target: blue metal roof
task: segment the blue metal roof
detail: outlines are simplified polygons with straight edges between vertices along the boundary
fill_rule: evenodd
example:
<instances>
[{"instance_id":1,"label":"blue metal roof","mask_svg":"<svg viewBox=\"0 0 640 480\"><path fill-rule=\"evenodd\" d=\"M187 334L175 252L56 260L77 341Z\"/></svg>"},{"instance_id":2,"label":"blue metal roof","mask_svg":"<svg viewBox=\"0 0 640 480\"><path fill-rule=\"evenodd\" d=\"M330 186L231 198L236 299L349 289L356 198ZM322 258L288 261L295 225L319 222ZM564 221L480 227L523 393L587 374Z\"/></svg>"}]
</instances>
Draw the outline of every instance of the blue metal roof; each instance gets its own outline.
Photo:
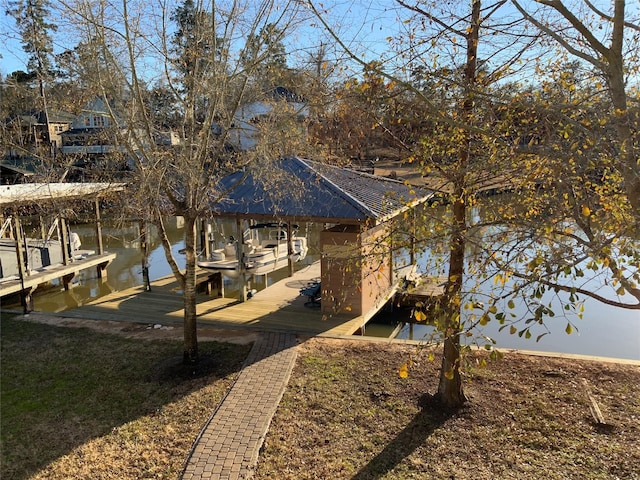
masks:
<instances>
[{"instance_id":1,"label":"blue metal roof","mask_svg":"<svg viewBox=\"0 0 640 480\"><path fill-rule=\"evenodd\" d=\"M423 202L429 199L433 192L406 185L403 182L309 160L293 157L275 161L257 167L254 172L237 172L222 179L217 186L217 191L230 191L228 195L212 208L215 215L239 215L256 218L264 217L285 218L333 223L360 223L368 220L381 221L396 214L409 205Z\"/></svg>"}]
</instances>

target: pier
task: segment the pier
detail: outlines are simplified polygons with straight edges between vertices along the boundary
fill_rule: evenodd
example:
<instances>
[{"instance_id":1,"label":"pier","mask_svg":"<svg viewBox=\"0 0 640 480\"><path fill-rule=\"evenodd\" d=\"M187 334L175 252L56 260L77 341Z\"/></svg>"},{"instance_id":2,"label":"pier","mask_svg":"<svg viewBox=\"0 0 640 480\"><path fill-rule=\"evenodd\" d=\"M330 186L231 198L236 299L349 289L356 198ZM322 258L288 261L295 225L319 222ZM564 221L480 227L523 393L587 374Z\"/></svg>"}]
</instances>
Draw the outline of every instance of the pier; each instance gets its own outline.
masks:
<instances>
[{"instance_id":1,"label":"pier","mask_svg":"<svg viewBox=\"0 0 640 480\"><path fill-rule=\"evenodd\" d=\"M14 279L5 280L0 283L0 297L11 295L25 291L32 292L42 285L48 284L55 280L60 280L64 288L68 289L73 278L82 270L96 267L99 277L103 276L107 265L116 258L116 253L103 253L80 258L67 265L53 265L44 267L39 270L33 271L22 279L18 277Z\"/></svg>"},{"instance_id":2,"label":"pier","mask_svg":"<svg viewBox=\"0 0 640 480\"><path fill-rule=\"evenodd\" d=\"M293 276L284 279L255 294L252 298L244 302L229 298L215 297L204 294L198 294L197 310L198 324L230 329L250 329L262 331L279 331L312 336L336 336L353 335L360 331L373 314L363 315L343 313L333 315L323 314L320 308L305 306L308 297L300 294L300 289L320 278L320 262L316 262L295 272ZM179 326L183 321L183 301L180 288L172 275L152 282L150 292L141 286L109 294L84 306L60 313L65 317ZM200 271L199 279L205 279L208 274Z\"/></svg>"},{"instance_id":3,"label":"pier","mask_svg":"<svg viewBox=\"0 0 640 480\"><path fill-rule=\"evenodd\" d=\"M95 267L98 278L106 278L108 264L115 259L115 254L104 251L102 241L99 200L103 196L120 192L124 189L124 184L90 183L81 184L63 183L33 183L1 186L0 194L0 241L0 298L20 293L25 314L33 308L32 294L35 289L56 280L60 282L65 289L69 289L73 279L80 271ZM80 250L79 236L72 234L64 211L55 212L56 217L47 234L41 218L41 239L32 239L25 236L19 213L21 206L37 210L44 206L59 208L63 205L68 206L77 201L89 201L94 204L96 219L96 235L98 252L91 250ZM57 231L57 241L50 238Z\"/></svg>"}]
</instances>

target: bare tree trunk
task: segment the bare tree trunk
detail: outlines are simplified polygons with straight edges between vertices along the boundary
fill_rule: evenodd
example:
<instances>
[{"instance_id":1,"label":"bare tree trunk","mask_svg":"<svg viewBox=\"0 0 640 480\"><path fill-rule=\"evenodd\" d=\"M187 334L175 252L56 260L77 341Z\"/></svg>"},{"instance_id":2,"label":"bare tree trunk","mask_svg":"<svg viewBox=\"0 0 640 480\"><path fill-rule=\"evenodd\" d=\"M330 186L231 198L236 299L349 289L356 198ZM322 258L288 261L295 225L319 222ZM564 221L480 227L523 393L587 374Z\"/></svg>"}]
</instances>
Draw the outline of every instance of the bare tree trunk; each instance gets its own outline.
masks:
<instances>
[{"instance_id":1,"label":"bare tree trunk","mask_svg":"<svg viewBox=\"0 0 640 480\"><path fill-rule=\"evenodd\" d=\"M632 121L629 113L625 88L624 63L624 55L623 48L624 34L625 4L624 0L616 0L613 21L612 46L607 52L608 68L606 72L614 111L613 117L616 125L620 151L619 153L622 164L621 168L630 205L632 206L636 219L640 221L640 166L638 162L638 147L634 140L633 130L631 125Z\"/></svg>"},{"instance_id":2,"label":"bare tree trunk","mask_svg":"<svg viewBox=\"0 0 640 480\"><path fill-rule=\"evenodd\" d=\"M468 193L466 181L471 143L471 134L467 130L463 136L458 154L458 166L454 182L453 217L451 237L448 280L445 295L444 329L445 333L444 349L438 391L438 399L446 408L458 408L467 400L463 391L460 370L461 354L460 347L461 321L460 316L465 257L465 246L467 203ZM465 83L466 93L461 109L462 117L471 125L474 106L473 93L476 78L477 54L481 1L473 0L471 22L467 37L467 59L465 69Z\"/></svg>"},{"instance_id":3,"label":"bare tree trunk","mask_svg":"<svg viewBox=\"0 0 640 480\"><path fill-rule=\"evenodd\" d=\"M184 288L183 292L184 306L184 363L193 365L198 363L199 359L197 333L196 294L196 256L195 252L196 246L196 218L185 217L185 244L186 264L184 280Z\"/></svg>"}]
</instances>

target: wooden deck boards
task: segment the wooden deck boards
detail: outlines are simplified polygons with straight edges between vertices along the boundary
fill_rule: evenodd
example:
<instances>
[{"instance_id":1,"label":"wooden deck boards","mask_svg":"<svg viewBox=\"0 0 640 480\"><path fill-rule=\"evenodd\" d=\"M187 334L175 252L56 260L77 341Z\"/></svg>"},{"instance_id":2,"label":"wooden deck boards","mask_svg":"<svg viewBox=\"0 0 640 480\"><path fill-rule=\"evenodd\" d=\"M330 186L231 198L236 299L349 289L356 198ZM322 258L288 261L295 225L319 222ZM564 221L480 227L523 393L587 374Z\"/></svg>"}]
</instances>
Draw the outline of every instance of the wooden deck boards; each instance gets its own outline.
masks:
<instances>
[{"instance_id":1,"label":"wooden deck boards","mask_svg":"<svg viewBox=\"0 0 640 480\"><path fill-rule=\"evenodd\" d=\"M67 265L60 265L48 266L34 271L22 281L19 279L5 281L0 284L0 296L10 295L19 292L25 288L35 288L42 284L56 280L71 274L76 274L83 270L108 264L115 259L116 255L115 253L94 254L81 259L76 259L71 263Z\"/></svg>"},{"instance_id":2,"label":"wooden deck boards","mask_svg":"<svg viewBox=\"0 0 640 480\"><path fill-rule=\"evenodd\" d=\"M250 300L240 303L233 299L225 298L213 298L204 294L199 294L197 307L198 323L232 329L245 328L267 331L283 331L307 335L353 335L362 325L363 317L350 315L328 316L321 313L320 308L305 306L306 296L300 295L299 290L312 281L320 278L320 264L317 262L274 284L259 292ZM119 292L112 293L84 306L64 312L65 316L79 318L166 324L181 323L183 318L183 302L175 281L171 281L171 277L166 277L156 282L152 282L151 291L144 291L144 287L136 287Z\"/></svg>"}]
</instances>

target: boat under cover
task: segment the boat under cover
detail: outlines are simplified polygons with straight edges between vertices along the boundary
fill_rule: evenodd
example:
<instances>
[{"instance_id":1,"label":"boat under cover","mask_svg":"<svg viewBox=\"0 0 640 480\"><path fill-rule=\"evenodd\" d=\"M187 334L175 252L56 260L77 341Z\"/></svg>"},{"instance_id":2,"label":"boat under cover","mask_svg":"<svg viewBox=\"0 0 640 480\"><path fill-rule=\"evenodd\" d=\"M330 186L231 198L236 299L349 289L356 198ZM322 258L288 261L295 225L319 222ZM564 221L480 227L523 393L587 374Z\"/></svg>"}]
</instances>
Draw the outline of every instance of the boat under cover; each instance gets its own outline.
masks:
<instances>
[{"instance_id":1,"label":"boat under cover","mask_svg":"<svg viewBox=\"0 0 640 480\"><path fill-rule=\"evenodd\" d=\"M285 225L274 223L261 223L250 227L243 235L242 250L241 254L242 260L243 273L254 275L264 275L288 266L289 259L287 230ZM225 246L212 251L209 259L198 262L198 266L203 269L214 272L219 272L231 278L239 277L240 272L237 248L238 243L232 238ZM306 237L297 236L294 229L291 239L292 250L291 257L293 263L305 259L308 249Z\"/></svg>"}]
</instances>

